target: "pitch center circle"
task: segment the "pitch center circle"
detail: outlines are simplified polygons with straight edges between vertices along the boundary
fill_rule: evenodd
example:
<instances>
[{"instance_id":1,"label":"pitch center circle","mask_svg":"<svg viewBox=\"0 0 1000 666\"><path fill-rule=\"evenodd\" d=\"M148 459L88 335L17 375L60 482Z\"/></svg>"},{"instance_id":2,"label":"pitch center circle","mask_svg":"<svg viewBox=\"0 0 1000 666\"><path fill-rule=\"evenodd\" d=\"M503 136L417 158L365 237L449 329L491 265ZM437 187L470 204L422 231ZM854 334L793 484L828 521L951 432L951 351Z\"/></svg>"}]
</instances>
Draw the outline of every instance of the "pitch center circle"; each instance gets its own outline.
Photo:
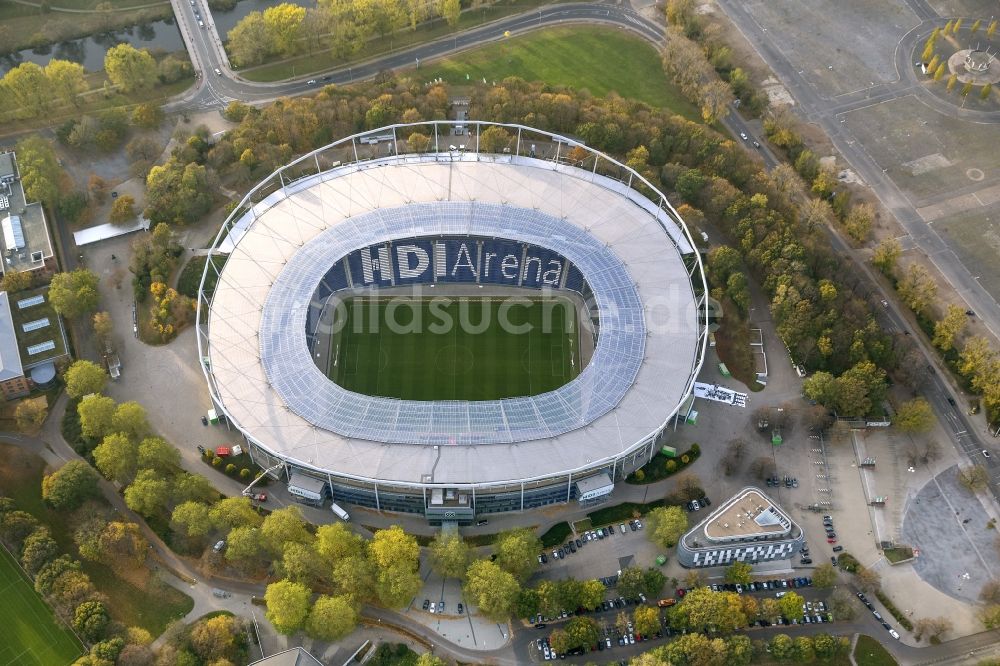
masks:
<instances>
[{"instance_id":1,"label":"pitch center circle","mask_svg":"<svg viewBox=\"0 0 1000 666\"><path fill-rule=\"evenodd\" d=\"M449 376L467 375L471 372L474 366L474 354L468 347L455 344L447 344L436 352L434 361L436 371Z\"/></svg>"}]
</instances>

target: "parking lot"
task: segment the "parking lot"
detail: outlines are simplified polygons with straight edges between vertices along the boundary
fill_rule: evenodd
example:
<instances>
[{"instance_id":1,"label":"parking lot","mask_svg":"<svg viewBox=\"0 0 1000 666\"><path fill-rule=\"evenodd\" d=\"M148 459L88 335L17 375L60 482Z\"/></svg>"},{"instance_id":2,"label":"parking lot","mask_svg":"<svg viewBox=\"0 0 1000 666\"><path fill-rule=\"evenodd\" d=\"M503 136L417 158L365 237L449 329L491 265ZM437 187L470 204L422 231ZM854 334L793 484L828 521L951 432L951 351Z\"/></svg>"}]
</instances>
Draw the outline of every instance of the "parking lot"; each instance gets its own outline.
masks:
<instances>
[{"instance_id":1,"label":"parking lot","mask_svg":"<svg viewBox=\"0 0 1000 666\"><path fill-rule=\"evenodd\" d=\"M565 611L556 618L532 618L539 633L544 633L533 640L532 657L540 661L560 659L565 655L555 654L551 649L547 635L561 624L578 615L590 616L599 626L599 642L591 647L591 651L609 651L647 641L663 641L682 632L668 627L665 609L682 599L689 590L685 588L664 590L659 631L649 637L637 633L631 619L633 611L644 602L636 599L630 600L618 596L612 588L601 607L593 609L578 609L574 612ZM777 578L754 582L747 586L732 584L713 584L709 586L715 591L728 591L756 597L759 601L769 597L779 599L792 590L803 597L802 618L769 617L752 618L750 629L768 627L776 625L825 624L834 621L827 599L828 590L818 590L812 587L812 578L801 576L790 578ZM648 599L644 605L655 606L656 600ZM567 654L583 654L581 650Z\"/></svg>"},{"instance_id":2,"label":"parking lot","mask_svg":"<svg viewBox=\"0 0 1000 666\"><path fill-rule=\"evenodd\" d=\"M569 577L580 579L598 579L615 576L622 569L635 566L643 568L653 566L658 555L657 548L646 537L646 530L638 527L642 523L638 522L634 531L629 524L620 523L598 527L572 536L573 548L568 548L568 542L561 547L563 555L559 556L560 547L546 549L544 562L530 583L536 584L543 579L559 580ZM598 529L610 529L614 532L598 536ZM580 546L575 545L579 538ZM622 532L622 524L626 529Z\"/></svg>"}]
</instances>

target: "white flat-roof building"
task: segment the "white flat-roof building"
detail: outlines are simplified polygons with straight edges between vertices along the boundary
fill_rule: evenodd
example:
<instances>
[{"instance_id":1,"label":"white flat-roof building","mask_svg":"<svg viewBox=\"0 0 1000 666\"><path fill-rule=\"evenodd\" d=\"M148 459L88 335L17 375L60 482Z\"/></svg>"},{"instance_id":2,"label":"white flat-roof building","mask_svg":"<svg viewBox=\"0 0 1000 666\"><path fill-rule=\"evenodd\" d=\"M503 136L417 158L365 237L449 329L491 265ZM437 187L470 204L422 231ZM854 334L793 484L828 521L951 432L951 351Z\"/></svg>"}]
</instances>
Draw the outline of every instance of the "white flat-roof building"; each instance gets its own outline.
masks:
<instances>
[{"instance_id":1,"label":"white flat-roof building","mask_svg":"<svg viewBox=\"0 0 1000 666\"><path fill-rule=\"evenodd\" d=\"M718 506L682 537L677 549L678 561L685 567L727 566L736 561L752 563L790 558L800 550L804 537L802 530L774 501L758 488L746 487Z\"/></svg>"}]
</instances>

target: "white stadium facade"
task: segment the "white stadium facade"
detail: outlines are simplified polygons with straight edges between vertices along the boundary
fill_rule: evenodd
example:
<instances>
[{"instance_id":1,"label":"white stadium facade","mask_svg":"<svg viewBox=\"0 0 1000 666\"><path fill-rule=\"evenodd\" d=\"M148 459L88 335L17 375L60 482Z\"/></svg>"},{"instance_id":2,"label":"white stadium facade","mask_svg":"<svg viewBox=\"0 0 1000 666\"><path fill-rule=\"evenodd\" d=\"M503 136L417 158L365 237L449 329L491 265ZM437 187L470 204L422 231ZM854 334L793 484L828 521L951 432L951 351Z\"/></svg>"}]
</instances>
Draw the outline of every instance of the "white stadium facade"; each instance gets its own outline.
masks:
<instances>
[{"instance_id":1,"label":"white stadium facade","mask_svg":"<svg viewBox=\"0 0 1000 666\"><path fill-rule=\"evenodd\" d=\"M701 261L688 230L668 201L651 183L624 165L569 138L517 125L501 125L511 138L508 146L495 153L480 152L477 141L492 123L438 121L388 127L347 138L299 158L256 186L226 220L212 247L198 298L198 352L216 409L241 433L255 462L285 480L306 479L325 500L467 523L489 513L524 510L555 503L599 500L624 476L650 459L690 394L704 358L707 336L706 286ZM586 302L594 339L591 359L573 380L548 393L489 401L412 401L356 394L333 383L314 361L314 327L330 297L418 286L424 292L447 293L457 282L461 287L564 291ZM416 131L430 139L424 153L412 152L405 138Z\"/></svg>"}]
</instances>

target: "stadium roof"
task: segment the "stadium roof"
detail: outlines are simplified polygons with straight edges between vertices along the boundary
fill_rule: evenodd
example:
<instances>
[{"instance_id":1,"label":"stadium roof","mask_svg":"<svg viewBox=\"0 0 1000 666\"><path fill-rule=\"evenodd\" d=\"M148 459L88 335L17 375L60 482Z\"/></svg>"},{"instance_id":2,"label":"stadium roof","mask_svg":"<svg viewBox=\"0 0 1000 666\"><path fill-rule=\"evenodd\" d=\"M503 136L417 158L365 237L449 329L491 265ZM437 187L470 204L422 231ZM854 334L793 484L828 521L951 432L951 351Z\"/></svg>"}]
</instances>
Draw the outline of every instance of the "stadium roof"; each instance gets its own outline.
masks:
<instances>
[{"instance_id":1,"label":"stadium roof","mask_svg":"<svg viewBox=\"0 0 1000 666\"><path fill-rule=\"evenodd\" d=\"M631 450L666 423L689 392L699 361L698 313L690 277L680 253L689 247L682 231L662 209L632 194L623 197L623 184L576 168L532 158L451 153L401 156L352 164L299 180L273 193L244 215L229 234L232 252L213 293L207 338L213 391L232 421L255 442L278 455L308 467L352 477L411 483L495 483L545 477L594 466ZM305 309L324 271L350 250L388 239L440 234L494 236L527 242L558 251L580 267L601 308L601 334L591 363L574 381L548 394L500 401L427 403L372 397L348 392L327 379L311 360L305 336Z\"/></svg>"}]
</instances>

